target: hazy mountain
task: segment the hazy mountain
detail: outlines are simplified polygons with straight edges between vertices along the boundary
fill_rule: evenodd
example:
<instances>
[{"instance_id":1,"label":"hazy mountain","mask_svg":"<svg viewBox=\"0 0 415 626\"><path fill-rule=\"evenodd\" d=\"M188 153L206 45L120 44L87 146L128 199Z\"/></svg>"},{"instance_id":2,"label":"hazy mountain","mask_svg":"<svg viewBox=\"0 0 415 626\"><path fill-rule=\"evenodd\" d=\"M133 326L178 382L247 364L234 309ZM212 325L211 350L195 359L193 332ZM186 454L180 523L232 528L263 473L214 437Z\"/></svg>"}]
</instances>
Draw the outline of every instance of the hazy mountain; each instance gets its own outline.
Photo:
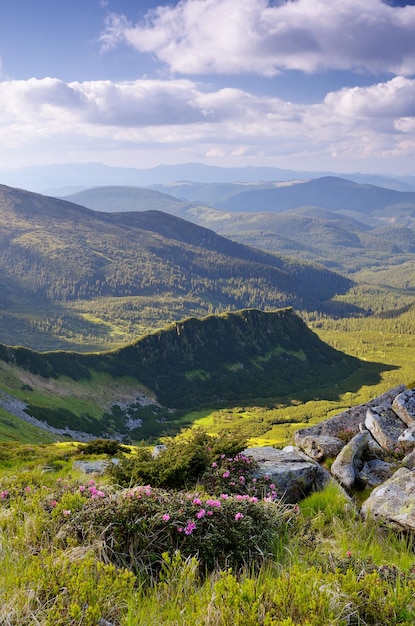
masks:
<instances>
[{"instance_id":1,"label":"hazy mountain","mask_svg":"<svg viewBox=\"0 0 415 626\"><path fill-rule=\"evenodd\" d=\"M222 235L245 244L301 259L321 263L344 274L383 264L398 266L414 258L415 194L395 191L335 178L324 178L305 183L277 186L273 183L249 184L199 184L167 185L158 187L186 198L182 200L158 191L131 187L105 187L92 189L69 196L71 200L93 209L102 211L159 209L212 229ZM206 202L229 208L220 210L195 201L198 195ZM249 205L250 211L236 211L237 206Z\"/></svg>"},{"instance_id":2,"label":"hazy mountain","mask_svg":"<svg viewBox=\"0 0 415 626\"><path fill-rule=\"evenodd\" d=\"M33 166L16 169L0 168L0 183L10 186L59 196L87 188L106 185L139 186L147 186L178 181L190 181L202 183L245 183L259 181L275 181L308 180L334 174L330 172L300 171L270 167L248 167L226 168L194 163L171 165L161 165L151 168L110 167L99 163L70 163L39 166ZM415 177L355 173L335 175L359 182L368 183L405 191L415 191Z\"/></svg>"},{"instance_id":3,"label":"hazy mountain","mask_svg":"<svg viewBox=\"0 0 415 626\"><path fill-rule=\"evenodd\" d=\"M179 186L168 185L156 187L159 191L163 190L184 200L203 203L225 211L250 212L280 212L308 206L324 208L332 211L358 215L361 220L374 214L381 217L383 212L392 213L396 210L404 210L415 217L415 192L403 192L367 184L359 184L352 181L336 177L323 177L314 180L306 181L294 181L290 184L266 183L257 184L197 185L184 184Z\"/></svg>"},{"instance_id":4,"label":"hazy mountain","mask_svg":"<svg viewBox=\"0 0 415 626\"><path fill-rule=\"evenodd\" d=\"M16 343L48 349L52 347L66 347L71 343L94 345L111 337L120 339L189 315L204 314L210 311L251 307L264 309L292 306L301 310L335 311L340 306L331 299L351 288L352 282L322 267L279 256L234 242L198 225L159 211L112 213L97 212L70 202L3 186L0 190L0 217L3 226L0 235L0 288L3 295L1 308L0 339L3 343Z\"/></svg>"}]
</instances>

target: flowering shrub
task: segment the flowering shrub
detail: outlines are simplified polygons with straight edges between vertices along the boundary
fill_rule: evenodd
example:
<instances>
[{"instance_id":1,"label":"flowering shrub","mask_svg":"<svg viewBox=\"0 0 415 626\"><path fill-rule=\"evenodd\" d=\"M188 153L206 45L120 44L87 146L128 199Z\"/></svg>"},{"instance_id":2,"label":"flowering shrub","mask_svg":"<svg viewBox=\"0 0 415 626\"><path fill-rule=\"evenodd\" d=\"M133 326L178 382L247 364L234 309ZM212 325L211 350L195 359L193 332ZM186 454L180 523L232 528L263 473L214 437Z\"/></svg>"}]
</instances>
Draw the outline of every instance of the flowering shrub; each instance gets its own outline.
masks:
<instances>
[{"instance_id":1,"label":"flowering shrub","mask_svg":"<svg viewBox=\"0 0 415 626\"><path fill-rule=\"evenodd\" d=\"M216 461L212 462L210 466L199 479L199 484L203 486L208 493L213 493L218 494L223 493L245 495L249 495L257 499L265 498L271 501L277 500L279 496L274 485L270 480L268 476L259 474L257 462L250 457L240 453L233 456L222 454Z\"/></svg>"},{"instance_id":2,"label":"flowering shrub","mask_svg":"<svg viewBox=\"0 0 415 626\"><path fill-rule=\"evenodd\" d=\"M111 466L109 470L113 479L118 485L125 486L133 484L147 484L168 489L189 489L194 487L202 475L212 467L222 457L233 457L246 446L246 439L225 433L217 437L212 437L200 429L193 429L166 442L166 449L154 458L147 448L138 448L136 455L122 459L119 464Z\"/></svg>"},{"instance_id":3,"label":"flowering shrub","mask_svg":"<svg viewBox=\"0 0 415 626\"><path fill-rule=\"evenodd\" d=\"M294 515L291 508L277 503L272 503L246 495L231 496L225 493L217 498L183 492L168 492L147 486L110 493L104 498L88 498L81 509L70 515L61 515L59 519L60 527L58 535L65 545L91 545L100 542L100 554L104 560L120 566L155 575L160 569L163 553L174 554L178 549L184 557L197 557L202 570L212 570L216 567L239 567L249 562L252 567L262 562L264 556L272 553L274 540Z\"/></svg>"}]
</instances>

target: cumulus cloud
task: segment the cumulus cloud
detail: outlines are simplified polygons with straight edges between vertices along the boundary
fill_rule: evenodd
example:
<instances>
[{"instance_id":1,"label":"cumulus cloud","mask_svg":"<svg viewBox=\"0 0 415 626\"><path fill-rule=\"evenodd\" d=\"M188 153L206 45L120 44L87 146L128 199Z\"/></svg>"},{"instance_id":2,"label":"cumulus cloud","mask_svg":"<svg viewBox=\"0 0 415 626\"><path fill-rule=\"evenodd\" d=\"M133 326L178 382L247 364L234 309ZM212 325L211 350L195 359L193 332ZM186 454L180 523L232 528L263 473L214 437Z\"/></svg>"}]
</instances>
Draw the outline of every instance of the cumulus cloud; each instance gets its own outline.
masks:
<instances>
[{"instance_id":1,"label":"cumulus cloud","mask_svg":"<svg viewBox=\"0 0 415 626\"><path fill-rule=\"evenodd\" d=\"M128 43L138 51L152 53L175 73L186 74L227 74L256 73L266 76L273 76L284 70L297 70L312 72L330 69L349 70L410 75L415 73L415 6L396 7L382 0L240 0L182 0L175 6L160 6L147 14L144 22L133 24L124 16L115 14L109 15L106 30L100 39L105 47L112 47L121 42Z\"/></svg>"},{"instance_id":2,"label":"cumulus cloud","mask_svg":"<svg viewBox=\"0 0 415 626\"><path fill-rule=\"evenodd\" d=\"M68 83L53 78L0 82L0 142L8 147L7 160L14 152L22 154L26 150L44 152L56 150L60 159L69 160L69 153L94 152L94 159L111 161L111 156L131 151L146 155L149 150L160 151L171 150L171 159L176 161L179 152L191 158L263 159L302 156L311 159L315 168L318 158L331 155L353 159L393 155L412 155L415 148L415 79L395 77L389 81L367 87L345 88L327 95L321 102L314 104L295 104L273 97L259 96L240 89L230 88L204 90L191 80L140 80L118 83L107 81L74 82Z\"/></svg>"}]
</instances>

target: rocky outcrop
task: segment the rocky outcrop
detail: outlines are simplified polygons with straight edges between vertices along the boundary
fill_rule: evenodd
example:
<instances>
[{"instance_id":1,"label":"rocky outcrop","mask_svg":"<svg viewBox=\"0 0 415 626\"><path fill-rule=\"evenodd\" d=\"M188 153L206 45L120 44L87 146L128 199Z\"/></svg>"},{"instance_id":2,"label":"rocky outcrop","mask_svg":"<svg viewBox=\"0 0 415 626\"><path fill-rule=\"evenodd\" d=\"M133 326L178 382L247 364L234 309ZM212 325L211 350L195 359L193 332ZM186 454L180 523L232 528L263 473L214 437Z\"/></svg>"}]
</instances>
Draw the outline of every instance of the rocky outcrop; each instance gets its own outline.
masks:
<instances>
[{"instance_id":1,"label":"rocky outcrop","mask_svg":"<svg viewBox=\"0 0 415 626\"><path fill-rule=\"evenodd\" d=\"M406 390L399 394L395 397L392 403L392 408L402 421L409 426L415 422L415 392L414 388L409 390Z\"/></svg>"},{"instance_id":2,"label":"rocky outcrop","mask_svg":"<svg viewBox=\"0 0 415 626\"><path fill-rule=\"evenodd\" d=\"M399 448L399 438L405 430L406 425L396 414L392 409L391 405L380 405L367 408L365 422L365 426L383 450L392 452Z\"/></svg>"},{"instance_id":3,"label":"rocky outcrop","mask_svg":"<svg viewBox=\"0 0 415 626\"><path fill-rule=\"evenodd\" d=\"M392 406L392 403L397 396L405 391L405 385L400 385L375 398L367 403L354 406L326 420L308 428L298 430L295 434L295 444L303 451L303 443L313 436L317 447L321 437L326 436L338 437L339 435L350 438L359 432L361 424L365 422L366 414L368 409L377 406Z\"/></svg>"},{"instance_id":4,"label":"rocky outcrop","mask_svg":"<svg viewBox=\"0 0 415 626\"><path fill-rule=\"evenodd\" d=\"M363 465L362 460L363 451L367 449L370 436L369 431L364 430L353 437L343 448L336 458L331 468L331 472L335 478L337 478L342 485L349 488L355 484L356 480L359 475L359 471Z\"/></svg>"},{"instance_id":5,"label":"rocky outcrop","mask_svg":"<svg viewBox=\"0 0 415 626\"><path fill-rule=\"evenodd\" d=\"M327 458L331 458L337 455L342 450L344 443L340 438L329 435L321 435L317 437L312 435L308 436L307 435L302 438L301 444L301 448L308 457L320 462Z\"/></svg>"},{"instance_id":6,"label":"rocky outcrop","mask_svg":"<svg viewBox=\"0 0 415 626\"><path fill-rule=\"evenodd\" d=\"M362 506L362 512L365 517L372 517L398 530L410 531L415 532L415 471L404 468L399 468L391 478L374 490Z\"/></svg>"},{"instance_id":7,"label":"rocky outcrop","mask_svg":"<svg viewBox=\"0 0 415 626\"><path fill-rule=\"evenodd\" d=\"M334 457L330 472L334 478L347 489L354 488L374 488L362 507L362 512L365 517L374 517L386 525L399 530L415 532L415 389L407 390L401 386L389 391L366 404L354 407L315 426L297 432L295 438L297 446L305 454L310 451L312 460L320 457L315 452L323 448L324 438L344 439L351 438Z\"/></svg>"},{"instance_id":8,"label":"rocky outcrop","mask_svg":"<svg viewBox=\"0 0 415 626\"><path fill-rule=\"evenodd\" d=\"M294 503L304 498L313 491L321 490L331 479L330 474L316 462L297 450L290 448L281 450L271 447L246 448L243 453L257 461L260 469L257 475L267 475L271 483L275 484L275 490L282 499L289 503Z\"/></svg>"}]
</instances>

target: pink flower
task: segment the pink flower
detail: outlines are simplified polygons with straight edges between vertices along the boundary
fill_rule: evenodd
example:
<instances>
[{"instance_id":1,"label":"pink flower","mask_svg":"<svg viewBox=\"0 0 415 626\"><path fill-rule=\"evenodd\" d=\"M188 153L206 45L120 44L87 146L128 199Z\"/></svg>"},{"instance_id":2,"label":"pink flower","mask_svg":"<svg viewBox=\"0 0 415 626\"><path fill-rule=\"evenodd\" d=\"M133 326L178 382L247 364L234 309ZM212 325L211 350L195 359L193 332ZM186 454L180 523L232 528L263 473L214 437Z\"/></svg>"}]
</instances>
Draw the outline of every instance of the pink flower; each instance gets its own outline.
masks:
<instances>
[{"instance_id":1,"label":"pink flower","mask_svg":"<svg viewBox=\"0 0 415 626\"><path fill-rule=\"evenodd\" d=\"M187 524L184 530L185 534L187 535L191 535L196 527L196 523L190 520L188 520Z\"/></svg>"},{"instance_id":2,"label":"pink flower","mask_svg":"<svg viewBox=\"0 0 415 626\"><path fill-rule=\"evenodd\" d=\"M53 508L56 507L57 503L56 499L55 501L54 499L51 503L51 507Z\"/></svg>"},{"instance_id":3,"label":"pink flower","mask_svg":"<svg viewBox=\"0 0 415 626\"><path fill-rule=\"evenodd\" d=\"M273 483L269 485L269 488L273 490L276 488L275 483L274 485Z\"/></svg>"},{"instance_id":4,"label":"pink flower","mask_svg":"<svg viewBox=\"0 0 415 626\"><path fill-rule=\"evenodd\" d=\"M162 518L164 522L168 522L170 519L170 515L168 514L163 514Z\"/></svg>"},{"instance_id":5,"label":"pink flower","mask_svg":"<svg viewBox=\"0 0 415 626\"><path fill-rule=\"evenodd\" d=\"M9 492L7 490L3 490L0 494L0 499L4 499L8 497L9 496Z\"/></svg>"},{"instance_id":6,"label":"pink flower","mask_svg":"<svg viewBox=\"0 0 415 626\"><path fill-rule=\"evenodd\" d=\"M221 504L219 500L208 499L207 501L206 499L206 503L208 506L220 508L221 506Z\"/></svg>"},{"instance_id":7,"label":"pink flower","mask_svg":"<svg viewBox=\"0 0 415 626\"><path fill-rule=\"evenodd\" d=\"M222 476L226 479L227 478L230 476L230 471L228 470L224 472Z\"/></svg>"},{"instance_id":8,"label":"pink flower","mask_svg":"<svg viewBox=\"0 0 415 626\"><path fill-rule=\"evenodd\" d=\"M71 510L67 509L63 509L65 510L62 510L63 515L69 516L71 514Z\"/></svg>"},{"instance_id":9,"label":"pink flower","mask_svg":"<svg viewBox=\"0 0 415 626\"><path fill-rule=\"evenodd\" d=\"M96 480L92 479L88 482L88 486L90 486L90 487L95 485L95 481Z\"/></svg>"},{"instance_id":10,"label":"pink flower","mask_svg":"<svg viewBox=\"0 0 415 626\"><path fill-rule=\"evenodd\" d=\"M243 483L245 482L245 477L241 475L239 478L239 480L242 484Z\"/></svg>"},{"instance_id":11,"label":"pink flower","mask_svg":"<svg viewBox=\"0 0 415 626\"><path fill-rule=\"evenodd\" d=\"M239 521L239 520L243 519L244 515L240 512L237 512L235 516L235 521Z\"/></svg>"},{"instance_id":12,"label":"pink flower","mask_svg":"<svg viewBox=\"0 0 415 626\"><path fill-rule=\"evenodd\" d=\"M212 462L211 466L212 468L216 468L217 467L217 463L216 462Z\"/></svg>"},{"instance_id":13,"label":"pink flower","mask_svg":"<svg viewBox=\"0 0 415 626\"><path fill-rule=\"evenodd\" d=\"M349 549L346 554L348 558L349 556L349 559L352 555L352 553Z\"/></svg>"},{"instance_id":14,"label":"pink flower","mask_svg":"<svg viewBox=\"0 0 415 626\"><path fill-rule=\"evenodd\" d=\"M201 502L200 498L194 498L192 502L192 504L198 506L202 504L202 500Z\"/></svg>"},{"instance_id":15,"label":"pink flower","mask_svg":"<svg viewBox=\"0 0 415 626\"><path fill-rule=\"evenodd\" d=\"M196 515L197 518L200 519L204 517L206 513L205 509L200 509Z\"/></svg>"},{"instance_id":16,"label":"pink flower","mask_svg":"<svg viewBox=\"0 0 415 626\"><path fill-rule=\"evenodd\" d=\"M213 512L214 511L210 510L208 511L207 512L208 517L209 516L213 516Z\"/></svg>"},{"instance_id":17,"label":"pink flower","mask_svg":"<svg viewBox=\"0 0 415 626\"><path fill-rule=\"evenodd\" d=\"M79 490L82 494L86 489L86 487L84 485L80 485L79 488Z\"/></svg>"},{"instance_id":18,"label":"pink flower","mask_svg":"<svg viewBox=\"0 0 415 626\"><path fill-rule=\"evenodd\" d=\"M220 496L221 499L228 499L229 497L230 496L226 493L222 493Z\"/></svg>"}]
</instances>

